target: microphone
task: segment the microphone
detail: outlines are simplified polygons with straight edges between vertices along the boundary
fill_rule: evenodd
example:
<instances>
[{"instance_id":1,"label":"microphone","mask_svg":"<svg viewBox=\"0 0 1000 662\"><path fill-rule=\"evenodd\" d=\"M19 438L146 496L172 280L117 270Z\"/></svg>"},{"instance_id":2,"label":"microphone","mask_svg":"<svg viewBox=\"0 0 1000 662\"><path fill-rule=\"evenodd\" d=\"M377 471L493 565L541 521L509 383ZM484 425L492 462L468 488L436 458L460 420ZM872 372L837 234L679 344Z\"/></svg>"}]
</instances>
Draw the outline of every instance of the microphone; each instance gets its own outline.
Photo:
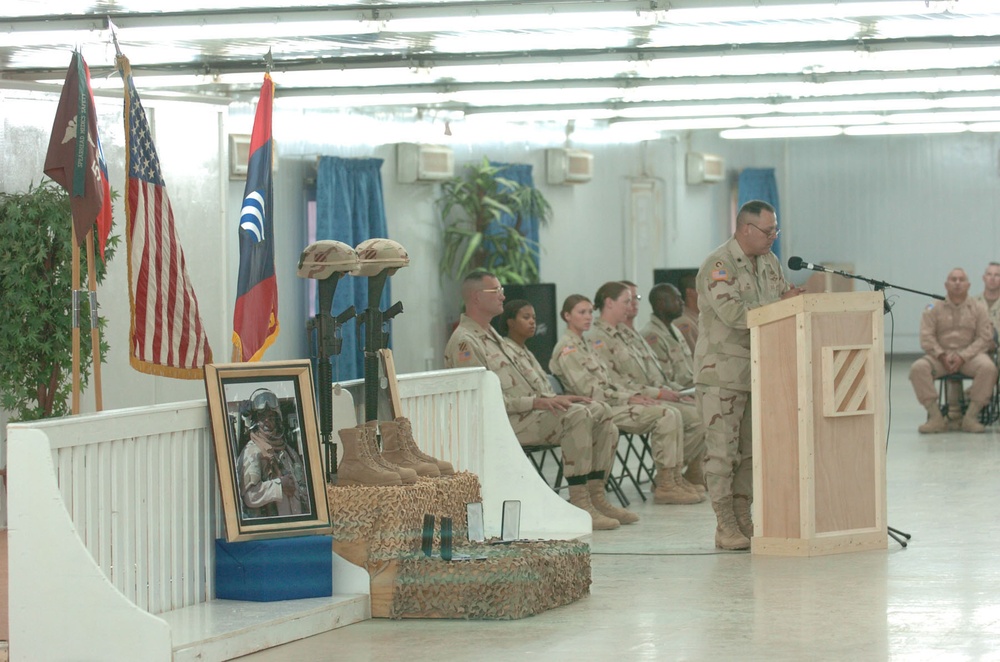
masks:
<instances>
[{"instance_id":1,"label":"microphone","mask_svg":"<svg viewBox=\"0 0 1000 662\"><path fill-rule=\"evenodd\" d=\"M792 270L808 269L821 272L830 272L831 270L821 265L809 263L804 261L799 256L793 256L788 259L788 267Z\"/></svg>"}]
</instances>

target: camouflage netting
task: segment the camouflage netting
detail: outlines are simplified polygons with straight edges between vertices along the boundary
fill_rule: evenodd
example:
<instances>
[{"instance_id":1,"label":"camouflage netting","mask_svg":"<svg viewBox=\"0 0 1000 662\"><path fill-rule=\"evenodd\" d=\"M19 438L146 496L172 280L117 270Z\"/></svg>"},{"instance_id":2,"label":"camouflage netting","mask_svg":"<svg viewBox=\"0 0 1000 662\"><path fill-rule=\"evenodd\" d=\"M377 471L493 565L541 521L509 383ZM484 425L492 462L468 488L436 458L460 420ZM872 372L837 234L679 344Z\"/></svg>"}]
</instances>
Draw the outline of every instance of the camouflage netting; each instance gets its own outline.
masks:
<instances>
[{"instance_id":1,"label":"camouflage netting","mask_svg":"<svg viewBox=\"0 0 1000 662\"><path fill-rule=\"evenodd\" d=\"M478 477L465 471L446 478L419 478L416 484L411 486L379 487L355 486L328 486L331 520L333 524L334 550L349 561L371 570L371 566L410 553L419 551L424 513L436 516L435 549L439 546L440 517L451 517L453 521L453 536L455 540L467 538L467 504L482 501Z\"/></svg>"},{"instance_id":2,"label":"camouflage netting","mask_svg":"<svg viewBox=\"0 0 1000 662\"><path fill-rule=\"evenodd\" d=\"M420 478L415 485L398 487L328 486L335 552L347 560L366 569L372 577L374 614L398 618L518 619L566 604L588 595L591 579L589 545L574 541L546 541L493 545L467 542L466 504L481 501L479 478L465 471L448 478ZM440 517L452 517L455 554L469 554L473 559L447 562L440 560ZM420 550L424 513L436 515L434 557L426 558ZM375 605L383 586L392 592L389 608Z\"/></svg>"},{"instance_id":3,"label":"camouflage netting","mask_svg":"<svg viewBox=\"0 0 1000 662\"><path fill-rule=\"evenodd\" d=\"M540 541L500 545L474 544L457 548L454 553L471 555L471 560L442 561L439 557L428 558L421 554L410 554L400 560L389 617L398 618L517 619L570 603L588 595L591 578L589 545L576 541Z\"/></svg>"}]
</instances>

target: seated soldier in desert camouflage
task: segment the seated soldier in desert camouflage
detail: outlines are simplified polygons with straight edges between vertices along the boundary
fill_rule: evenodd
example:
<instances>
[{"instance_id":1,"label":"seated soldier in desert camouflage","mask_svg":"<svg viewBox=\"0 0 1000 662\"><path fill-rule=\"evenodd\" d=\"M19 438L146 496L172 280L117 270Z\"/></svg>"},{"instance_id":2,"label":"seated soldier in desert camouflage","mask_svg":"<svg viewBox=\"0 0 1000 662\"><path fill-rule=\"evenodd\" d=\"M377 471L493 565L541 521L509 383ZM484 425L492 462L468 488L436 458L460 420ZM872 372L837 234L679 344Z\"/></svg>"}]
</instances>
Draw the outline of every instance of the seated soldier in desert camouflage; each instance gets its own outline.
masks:
<instances>
[{"instance_id":1,"label":"seated soldier in desert camouflage","mask_svg":"<svg viewBox=\"0 0 1000 662\"><path fill-rule=\"evenodd\" d=\"M678 385L671 383L663 373L654 354L632 324L639 310L632 286L625 282L612 281L601 286L595 296L595 308L601 312L587 337L607 367L611 381L625 388L638 389L680 413L684 424L684 464L688 466L684 481L705 489L701 470L704 456L704 426L693 399L680 396Z\"/></svg>"},{"instance_id":2,"label":"seated soldier in desert camouflage","mask_svg":"<svg viewBox=\"0 0 1000 662\"><path fill-rule=\"evenodd\" d=\"M612 382L603 359L583 335L592 325L593 307L588 298L574 293L565 300L561 314L568 328L555 347L549 365L552 373L559 378L568 392L589 396L610 405L615 424L623 431L638 434L648 434L653 458L657 468L657 479L653 497L656 504L690 504L702 502L704 498L696 487L686 482L682 477L684 442L682 417L675 408L644 393L642 388L628 388Z\"/></svg>"},{"instance_id":3,"label":"seated soldier in desert camouflage","mask_svg":"<svg viewBox=\"0 0 1000 662\"><path fill-rule=\"evenodd\" d=\"M604 507L604 480L611 467L618 432L605 405L580 396L554 394L546 378L524 368L504 345L504 340L490 325L491 319L503 312L503 287L493 274L480 270L469 274L462 283L462 295L466 310L445 349L445 365L452 368L482 366L495 373L500 380L505 408L518 441L523 445L551 444L561 446L565 478L569 486L570 502L591 515L594 529L615 529L621 524L619 520L600 511L598 506Z\"/></svg>"},{"instance_id":4,"label":"seated soldier in desert camouflage","mask_svg":"<svg viewBox=\"0 0 1000 662\"><path fill-rule=\"evenodd\" d=\"M680 294L675 286L665 283L660 283L651 289L649 299L653 312L648 323L643 327L641 334L652 350L668 380L682 389L689 389L694 387L693 355L681 333L673 322L680 317L683 304Z\"/></svg>"}]
</instances>

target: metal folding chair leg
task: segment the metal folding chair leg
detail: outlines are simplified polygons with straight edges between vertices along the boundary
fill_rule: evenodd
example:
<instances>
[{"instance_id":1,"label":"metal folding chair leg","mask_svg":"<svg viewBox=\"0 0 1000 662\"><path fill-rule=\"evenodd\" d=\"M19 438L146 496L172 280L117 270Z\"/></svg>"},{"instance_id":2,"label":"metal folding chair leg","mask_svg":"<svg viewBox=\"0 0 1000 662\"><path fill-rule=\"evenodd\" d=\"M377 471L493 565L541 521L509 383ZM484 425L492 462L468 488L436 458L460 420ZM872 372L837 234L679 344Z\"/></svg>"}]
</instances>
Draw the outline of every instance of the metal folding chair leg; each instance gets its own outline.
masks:
<instances>
[{"instance_id":1,"label":"metal folding chair leg","mask_svg":"<svg viewBox=\"0 0 1000 662\"><path fill-rule=\"evenodd\" d=\"M528 445L521 448L538 473L541 478L557 492L569 486L563 486L564 473L560 447L551 445ZM545 473L545 465L547 457L551 457L556 466L556 474L551 483Z\"/></svg>"}]
</instances>

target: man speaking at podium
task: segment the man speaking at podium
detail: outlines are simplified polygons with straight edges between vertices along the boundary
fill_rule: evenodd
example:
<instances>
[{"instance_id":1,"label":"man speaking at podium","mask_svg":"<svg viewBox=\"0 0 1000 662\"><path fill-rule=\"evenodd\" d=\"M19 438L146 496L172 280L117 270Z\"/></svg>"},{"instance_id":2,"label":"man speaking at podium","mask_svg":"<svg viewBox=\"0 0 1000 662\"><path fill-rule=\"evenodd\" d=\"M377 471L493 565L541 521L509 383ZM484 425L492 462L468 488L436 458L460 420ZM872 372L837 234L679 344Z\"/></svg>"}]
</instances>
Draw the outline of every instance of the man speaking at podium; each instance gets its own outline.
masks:
<instances>
[{"instance_id":1,"label":"man speaking at podium","mask_svg":"<svg viewBox=\"0 0 1000 662\"><path fill-rule=\"evenodd\" d=\"M771 247L779 232L774 208L766 202L755 200L744 204L737 213L735 235L709 255L699 269L696 282L700 310L698 338L694 354L696 395L706 430L707 459L705 471L708 490L717 519L715 542L717 548L734 550L749 549L752 534L751 505L753 495L750 354L750 333L747 323L747 311L804 292L786 281Z\"/></svg>"}]
</instances>

